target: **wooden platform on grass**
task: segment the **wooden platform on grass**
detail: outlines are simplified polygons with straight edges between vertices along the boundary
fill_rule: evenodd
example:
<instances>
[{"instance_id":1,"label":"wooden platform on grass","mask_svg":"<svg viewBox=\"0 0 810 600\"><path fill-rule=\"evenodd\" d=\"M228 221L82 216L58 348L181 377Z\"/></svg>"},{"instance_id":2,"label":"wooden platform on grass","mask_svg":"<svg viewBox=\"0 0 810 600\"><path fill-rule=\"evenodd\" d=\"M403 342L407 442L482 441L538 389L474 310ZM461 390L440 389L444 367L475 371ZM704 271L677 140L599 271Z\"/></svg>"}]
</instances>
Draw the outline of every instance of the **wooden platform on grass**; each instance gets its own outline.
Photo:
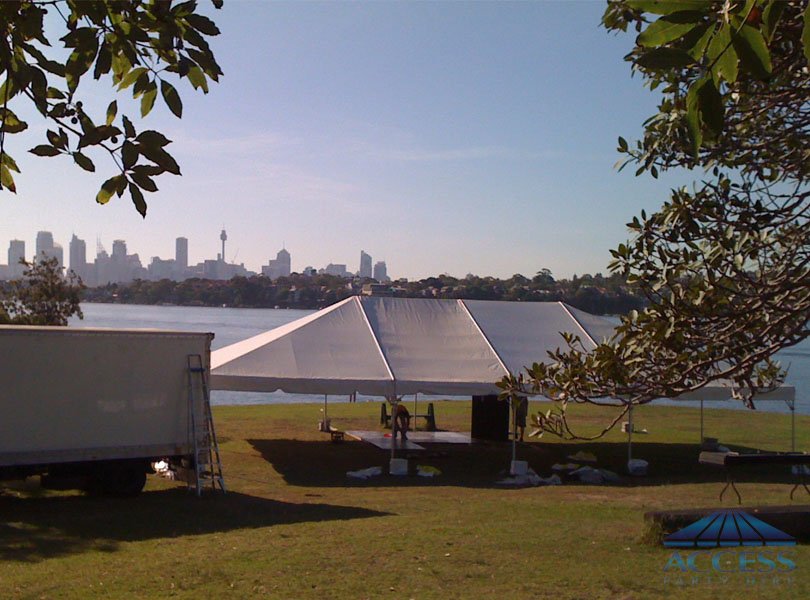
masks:
<instances>
[{"instance_id":1,"label":"wooden platform on grass","mask_svg":"<svg viewBox=\"0 0 810 600\"><path fill-rule=\"evenodd\" d=\"M408 439L404 442L398 437L395 444L395 449L414 450L425 450L421 444L441 443L446 444L471 444L471 438L469 433L447 432L408 431ZM369 431L353 430L344 432L349 436L358 440L370 443L381 449L391 450L391 433L383 431Z\"/></svg>"},{"instance_id":2,"label":"wooden platform on grass","mask_svg":"<svg viewBox=\"0 0 810 600\"><path fill-rule=\"evenodd\" d=\"M760 519L795 538L799 542L810 542L810 505L796 505L768 506L728 506L679 510L657 511L651 511L644 514L644 518L647 523L658 525L666 535L679 530L712 513L724 510L732 510L745 512Z\"/></svg>"}]
</instances>

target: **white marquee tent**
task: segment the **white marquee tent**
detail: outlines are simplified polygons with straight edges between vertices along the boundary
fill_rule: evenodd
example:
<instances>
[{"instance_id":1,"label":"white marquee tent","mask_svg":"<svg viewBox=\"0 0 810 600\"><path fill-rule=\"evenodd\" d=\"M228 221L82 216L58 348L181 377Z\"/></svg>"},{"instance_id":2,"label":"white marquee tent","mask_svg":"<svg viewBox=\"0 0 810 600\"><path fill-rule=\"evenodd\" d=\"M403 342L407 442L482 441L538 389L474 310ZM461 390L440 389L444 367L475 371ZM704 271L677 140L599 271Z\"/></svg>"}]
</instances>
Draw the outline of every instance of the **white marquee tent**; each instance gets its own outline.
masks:
<instances>
[{"instance_id":1,"label":"white marquee tent","mask_svg":"<svg viewBox=\"0 0 810 600\"><path fill-rule=\"evenodd\" d=\"M219 390L337 395L362 394L375 396L430 395L475 395L498 394L496 382L509 372L517 373L562 345L561 331L578 335L587 350L614 333L614 323L561 303L528 303L464 300L415 299L353 296L322 310L285 325L215 351L211 354L211 388ZM701 440L703 436L703 401L731 400L730 388L719 382L675 399L701 402ZM795 387L785 386L758 396L758 400L784 401L793 413L792 444L795 448Z\"/></svg>"},{"instance_id":2,"label":"white marquee tent","mask_svg":"<svg viewBox=\"0 0 810 600\"><path fill-rule=\"evenodd\" d=\"M290 393L325 394L408 395L413 394L478 395L499 393L495 383L509 372L519 373L524 367L547 357L547 351L557 349L563 342L559 332L578 334L588 349L612 334L614 326L610 321L575 309L563 303L526 303L461 300L415 299L353 296L322 310L283 326L213 352L211 383L213 389L262 392L282 391Z\"/></svg>"}]
</instances>

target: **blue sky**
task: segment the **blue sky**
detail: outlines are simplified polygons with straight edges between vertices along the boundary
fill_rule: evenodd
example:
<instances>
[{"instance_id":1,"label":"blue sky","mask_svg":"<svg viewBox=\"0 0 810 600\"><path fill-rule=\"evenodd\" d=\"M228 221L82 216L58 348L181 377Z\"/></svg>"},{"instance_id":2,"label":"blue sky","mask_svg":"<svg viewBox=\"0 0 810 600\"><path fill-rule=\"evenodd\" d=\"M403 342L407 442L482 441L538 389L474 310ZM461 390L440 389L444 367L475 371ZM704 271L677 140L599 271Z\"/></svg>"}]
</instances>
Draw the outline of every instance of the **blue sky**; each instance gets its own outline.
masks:
<instances>
[{"instance_id":1,"label":"blue sky","mask_svg":"<svg viewBox=\"0 0 810 600\"><path fill-rule=\"evenodd\" d=\"M160 129L175 141L169 148L180 162L184 177L161 176L158 193L146 195L150 211L143 221L126 197L98 207L94 193L114 168L97 155L97 174L82 173L68 159L24 157L24 151L44 139L44 127L8 139L8 149L24 169L17 179L19 194L0 193L0 261L11 238L24 239L31 255L37 230L50 230L65 248L73 232L87 241L90 255L99 237L109 252L113 239L124 239L146 266L152 256L173 257L175 236L187 236L191 261L216 257L222 226L229 235L226 257L256 271L284 245L291 252L294 271L335 261L357 271L361 249L388 263L389 275L414 279L441 273L507 276L549 268L558 277L606 270L610 249L628 237L624 224L642 209L653 210L666 199L669 187L690 182L682 175L654 180L615 170L617 136L638 137L643 120L654 112L657 96L645 89L622 59L632 45L632 34L615 36L598 27L604 2L464 3L296 3L229 0L221 12L200 3L223 31L211 44L226 75L207 95L197 94L183 81L184 117L178 121L161 102L140 127ZM108 87L82 83L80 90L89 106L106 107ZM137 116L136 104L121 98L118 111Z\"/></svg>"}]
</instances>

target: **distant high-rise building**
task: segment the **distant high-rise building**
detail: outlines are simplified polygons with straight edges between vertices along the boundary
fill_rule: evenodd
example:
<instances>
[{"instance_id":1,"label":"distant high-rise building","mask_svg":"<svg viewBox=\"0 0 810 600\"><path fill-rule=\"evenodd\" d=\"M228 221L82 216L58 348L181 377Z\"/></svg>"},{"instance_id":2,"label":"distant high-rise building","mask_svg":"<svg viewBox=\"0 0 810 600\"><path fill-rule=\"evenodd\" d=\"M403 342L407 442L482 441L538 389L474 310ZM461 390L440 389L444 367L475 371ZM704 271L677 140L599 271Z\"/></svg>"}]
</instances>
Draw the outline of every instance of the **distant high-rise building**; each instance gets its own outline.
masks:
<instances>
[{"instance_id":1,"label":"distant high-rise building","mask_svg":"<svg viewBox=\"0 0 810 600\"><path fill-rule=\"evenodd\" d=\"M125 259L127 254L127 249L125 240L114 240L112 248L112 257L114 258Z\"/></svg>"},{"instance_id":2,"label":"distant high-rise building","mask_svg":"<svg viewBox=\"0 0 810 600\"><path fill-rule=\"evenodd\" d=\"M141 264L138 254L128 255L125 240L114 240L112 255L108 255L99 242L98 251L94 266L96 285L105 285L109 283L123 283L146 277L146 271Z\"/></svg>"},{"instance_id":3,"label":"distant high-rise building","mask_svg":"<svg viewBox=\"0 0 810 600\"><path fill-rule=\"evenodd\" d=\"M225 242L227 239L227 235L225 230L223 228L220 235L220 239L222 243L222 248L221 259L224 263L226 261L225 254Z\"/></svg>"},{"instance_id":4,"label":"distant high-rise building","mask_svg":"<svg viewBox=\"0 0 810 600\"><path fill-rule=\"evenodd\" d=\"M373 278L379 282L385 282L389 281L387 273L387 269L385 261L379 261L374 265L373 272Z\"/></svg>"},{"instance_id":5,"label":"distant high-rise building","mask_svg":"<svg viewBox=\"0 0 810 600\"><path fill-rule=\"evenodd\" d=\"M277 279L280 277L288 277L291 273L291 256L289 252L283 248L277 254L276 258L268 260L268 265L262 267L262 274L267 277L273 280Z\"/></svg>"},{"instance_id":6,"label":"distant high-rise building","mask_svg":"<svg viewBox=\"0 0 810 600\"><path fill-rule=\"evenodd\" d=\"M47 257L51 257L54 246L53 236L51 232L45 231L41 231L37 233L35 251L35 259L40 259L43 255Z\"/></svg>"},{"instance_id":7,"label":"distant high-rise building","mask_svg":"<svg viewBox=\"0 0 810 600\"><path fill-rule=\"evenodd\" d=\"M372 278L372 257L368 254L361 250L360 256L360 260L359 277L364 278Z\"/></svg>"},{"instance_id":8,"label":"distant high-rise building","mask_svg":"<svg viewBox=\"0 0 810 600\"><path fill-rule=\"evenodd\" d=\"M345 277L349 275L346 268L346 264L337 264L329 263L321 272L325 274L341 277Z\"/></svg>"},{"instance_id":9,"label":"distant high-rise building","mask_svg":"<svg viewBox=\"0 0 810 600\"><path fill-rule=\"evenodd\" d=\"M36 242L36 255L38 256L42 253L46 253L52 249L54 244L53 240L53 236L51 232L45 231L41 231L37 233Z\"/></svg>"},{"instance_id":10,"label":"distant high-rise building","mask_svg":"<svg viewBox=\"0 0 810 600\"><path fill-rule=\"evenodd\" d=\"M70 269L80 277L87 280L86 243L74 234L71 239L69 247L70 263Z\"/></svg>"},{"instance_id":11,"label":"distant high-rise building","mask_svg":"<svg viewBox=\"0 0 810 600\"><path fill-rule=\"evenodd\" d=\"M37 233L36 244L36 252L35 259L40 260L44 258L56 258L60 270L63 266L63 251L60 245L54 243L52 233L47 231L41 231Z\"/></svg>"},{"instance_id":12,"label":"distant high-rise building","mask_svg":"<svg viewBox=\"0 0 810 600\"><path fill-rule=\"evenodd\" d=\"M188 267L188 239L184 237L178 237L176 240L176 249L175 264L176 268L185 271Z\"/></svg>"},{"instance_id":13,"label":"distant high-rise building","mask_svg":"<svg viewBox=\"0 0 810 600\"><path fill-rule=\"evenodd\" d=\"M58 266L60 270L64 267L64 254L62 246L59 244L54 244L52 252L52 257L56 258Z\"/></svg>"},{"instance_id":14,"label":"distant high-rise building","mask_svg":"<svg viewBox=\"0 0 810 600\"><path fill-rule=\"evenodd\" d=\"M282 248L277 254L276 260L278 265L280 276L289 276L291 273L291 255L286 249Z\"/></svg>"},{"instance_id":15,"label":"distant high-rise building","mask_svg":"<svg viewBox=\"0 0 810 600\"><path fill-rule=\"evenodd\" d=\"M11 240L9 245L8 254L8 269L10 278L16 278L21 276L24 270L24 266L20 264L20 260L25 260L25 242L21 240Z\"/></svg>"}]
</instances>

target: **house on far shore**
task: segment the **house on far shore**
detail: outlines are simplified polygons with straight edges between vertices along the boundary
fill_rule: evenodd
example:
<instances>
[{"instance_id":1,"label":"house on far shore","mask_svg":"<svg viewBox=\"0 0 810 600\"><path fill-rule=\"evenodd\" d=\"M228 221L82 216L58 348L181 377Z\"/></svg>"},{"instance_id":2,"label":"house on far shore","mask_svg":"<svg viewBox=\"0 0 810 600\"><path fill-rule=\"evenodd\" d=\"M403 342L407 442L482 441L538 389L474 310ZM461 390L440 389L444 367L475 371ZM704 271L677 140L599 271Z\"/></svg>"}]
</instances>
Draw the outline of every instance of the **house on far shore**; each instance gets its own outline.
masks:
<instances>
[{"instance_id":1,"label":"house on far shore","mask_svg":"<svg viewBox=\"0 0 810 600\"><path fill-rule=\"evenodd\" d=\"M361 294L365 296L394 296L394 291L391 285L386 283L367 283L362 286L361 290Z\"/></svg>"}]
</instances>

